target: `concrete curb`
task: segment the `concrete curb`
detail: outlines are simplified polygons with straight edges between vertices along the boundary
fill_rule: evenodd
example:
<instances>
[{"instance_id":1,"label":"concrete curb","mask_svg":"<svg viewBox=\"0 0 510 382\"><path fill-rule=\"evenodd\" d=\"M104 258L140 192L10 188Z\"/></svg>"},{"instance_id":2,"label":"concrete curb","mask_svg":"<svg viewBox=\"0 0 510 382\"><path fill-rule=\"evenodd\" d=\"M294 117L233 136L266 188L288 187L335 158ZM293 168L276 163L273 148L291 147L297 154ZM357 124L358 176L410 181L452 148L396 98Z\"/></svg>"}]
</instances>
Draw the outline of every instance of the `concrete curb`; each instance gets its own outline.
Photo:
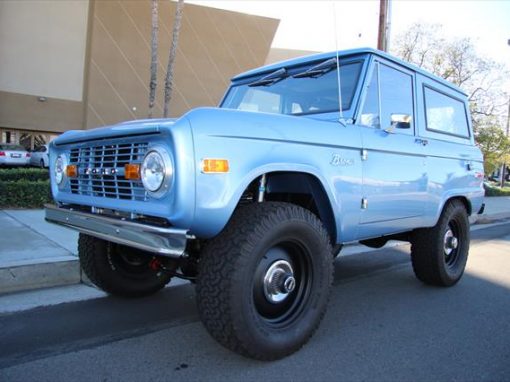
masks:
<instances>
[{"instance_id":1,"label":"concrete curb","mask_svg":"<svg viewBox=\"0 0 510 382\"><path fill-rule=\"evenodd\" d=\"M489 215L476 215L471 217L470 220L471 224L490 224L501 221L505 220L510 219L510 212L504 212L500 213L497 213ZM474 218L474 221L471 221L471 218Z\"/></svg>"},{"instance_id":2,"label":"concrete curb","mask_svg":"<svg viewBox=\"0 0 510 382\"><path fill-rule=\"evenodd\" d=\"M0 295L15 292L66 285L81 283L79 262L78 259L69 257L70 259L57 261L49 258L47 262L40 262L29 264L22 264L9 266L0 268Z\"/></svg>"}]
</instances>

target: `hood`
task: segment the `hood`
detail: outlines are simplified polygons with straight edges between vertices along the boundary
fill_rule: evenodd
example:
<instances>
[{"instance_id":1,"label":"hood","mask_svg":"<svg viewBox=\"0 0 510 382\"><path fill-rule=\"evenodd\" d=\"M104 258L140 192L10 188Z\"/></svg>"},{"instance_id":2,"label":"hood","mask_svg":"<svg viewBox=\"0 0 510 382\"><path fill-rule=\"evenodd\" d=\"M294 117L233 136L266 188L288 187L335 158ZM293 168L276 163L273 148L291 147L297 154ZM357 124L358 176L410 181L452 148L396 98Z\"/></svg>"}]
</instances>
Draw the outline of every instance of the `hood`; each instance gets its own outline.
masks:
<instances>
[{"instance_id":1,"label":"hood","mask_svg":"<svg viewBox=\"0 0 510 382\"><path fill-rule=\"evenodd\" d=\"M166 119L148 119L128 121L113 125L87 130L71 130L64 133L57 138L52 142L57 146L72 143L76 143L100 139L105 137L110 138L119 138L139 135L158 134L172 126L176 120L175 118L168 118Z\"/></svg>"}]
</instances>

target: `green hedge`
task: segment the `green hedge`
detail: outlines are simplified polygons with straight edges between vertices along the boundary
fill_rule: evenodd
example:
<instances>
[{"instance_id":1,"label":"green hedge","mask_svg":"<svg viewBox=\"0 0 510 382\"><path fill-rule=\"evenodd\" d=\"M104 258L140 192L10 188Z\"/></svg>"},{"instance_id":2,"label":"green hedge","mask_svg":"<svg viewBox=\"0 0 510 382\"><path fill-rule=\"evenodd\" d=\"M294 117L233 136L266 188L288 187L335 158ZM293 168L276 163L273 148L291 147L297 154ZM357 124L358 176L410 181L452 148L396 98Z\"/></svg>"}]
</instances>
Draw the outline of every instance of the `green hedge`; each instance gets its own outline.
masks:
<instances>
[{"instance_id":1,"label":"green hedge","mask_svg":"<svg viewBox=\"0 0 510 382\"><path fill-rule=\"evenodd\" d=\"M503 187L505 188L495 187L490 185L484 182L485 196L510 196L510 187Z\"/></svg>"},{"instance_id":2,"label":"green hedge","mask_svg":"<svg viewBox=\"0 0 510 382\"><path fill-rule=\"evenodd\" d=\"M8 181L0 181L0 208L42 208L45 203L51 203L52 199L49 180L42 180L32 181L28 180Z\"/></svg>"},{"instance_id":3,"label":"green hedge","mask_svg":"<svg viewBox=\"0 0 510 382\"><path fill-rule=\"evenodd\" d=\"M0 182L8 182L24 180L33 181L42 181L49 180L49 169L31 168L7 168L5 169L0 169Z\"/></svg>"}]
</instances>

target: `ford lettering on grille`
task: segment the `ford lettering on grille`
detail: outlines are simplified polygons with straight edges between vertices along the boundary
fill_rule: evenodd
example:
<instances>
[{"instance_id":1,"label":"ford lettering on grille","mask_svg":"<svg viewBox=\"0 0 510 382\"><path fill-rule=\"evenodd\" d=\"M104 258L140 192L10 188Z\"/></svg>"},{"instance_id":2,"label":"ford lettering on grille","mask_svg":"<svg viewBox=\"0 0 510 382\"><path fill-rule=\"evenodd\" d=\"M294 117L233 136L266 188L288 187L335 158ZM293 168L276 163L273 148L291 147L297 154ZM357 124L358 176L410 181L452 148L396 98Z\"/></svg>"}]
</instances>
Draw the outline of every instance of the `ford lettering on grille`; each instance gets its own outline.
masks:
<instances>
[{"instance_id":1,"label":"ford lettering on grille","mask_svg":"<svg viewBox=\"0 0 510 382\"><path fill-rule=\"evenodd\" d=\"M132 200L145 200L145 190L141 180L128 180L124 178L124 166L127 164L141 164L144 156L147 151L148 143L135 143L131 143L100 145L94 145L70 149L70 163L78 166L78 177L70 180L72 194L87 195L97 197L102 197Z\"/></svg>"}]
</instances>

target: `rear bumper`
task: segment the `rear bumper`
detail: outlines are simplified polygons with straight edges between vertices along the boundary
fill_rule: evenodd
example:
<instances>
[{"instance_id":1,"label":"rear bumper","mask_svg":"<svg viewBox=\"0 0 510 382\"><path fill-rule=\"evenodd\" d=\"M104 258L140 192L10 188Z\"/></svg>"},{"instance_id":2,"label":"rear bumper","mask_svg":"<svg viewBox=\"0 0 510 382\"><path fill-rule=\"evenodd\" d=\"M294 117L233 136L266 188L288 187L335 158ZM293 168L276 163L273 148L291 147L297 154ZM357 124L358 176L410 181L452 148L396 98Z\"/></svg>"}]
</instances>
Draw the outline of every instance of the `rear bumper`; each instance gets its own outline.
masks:
<instances>
[{"instance_id":1,"label":"rear bumper","mask_svg":"<svg viewBox=\"0 0 510 382\"><path fill-rule=\"evenodd\" d=\"M15 158L4 157L0 158L0 165L9 166L26 166L30 165L30 158Z\"/></svg>"},{"instance_id":2,"label":"rear bumper","mask_svg":"<svg viewBox=\"0 0 510 382\"><path fill-rule=\"evenodd\" d=\"M168 228L160 227L123 220L87 213L72 210L51 205L45 205L45 219L49 222L67 227L92 236L105 240L155 253L161 255L174 258L179 257L184 253L188 237L187 230L174 228Z\"/></svg>"}]
</instances>

